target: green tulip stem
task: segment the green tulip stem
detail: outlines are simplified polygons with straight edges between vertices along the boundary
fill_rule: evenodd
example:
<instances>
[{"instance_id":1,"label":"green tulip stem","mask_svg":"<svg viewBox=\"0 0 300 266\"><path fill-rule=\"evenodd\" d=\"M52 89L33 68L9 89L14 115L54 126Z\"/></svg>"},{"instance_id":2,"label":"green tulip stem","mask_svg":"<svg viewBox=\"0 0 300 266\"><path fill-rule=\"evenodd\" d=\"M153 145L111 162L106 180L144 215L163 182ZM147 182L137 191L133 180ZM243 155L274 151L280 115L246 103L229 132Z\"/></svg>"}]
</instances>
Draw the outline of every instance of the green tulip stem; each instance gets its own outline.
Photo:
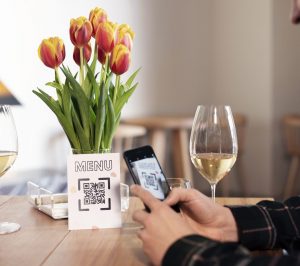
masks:
<instances>
[{"instance_id":1,"label":"green tulip stem","mask_svg":"<svg viewBox=\"0 0 300 266\"><path fill-rule=\"evenodd\" d=\"M98 59L98 51L97 44L95 41L94 48L94 56L93 61Z\"/></svg>"},{"instance_id":2,"label":"green tulip stem","mask_svg":"<svg viewBox=\"0 0 300 266\"><path fill-rule=\"evenodd\" d=\"M84 78L84 60L83 51L83 47L80 47L80 82L81 86L83 86Z\"/></svg>"},{"instance_id":3,"label":"green tulip stem","mask_svg":"<svg viewBox=\"0 0 300 266\"><path fill-rule=\"evenodd\" d=\"M55 67L55 73L57 80L61 87L61 90L63 88L60 77L58 69L58 67Z\"/></svg>"},{"instance_id":4,"label":"green tulip stem","mask_svg":"<svg viewBox=\"0 0 300 266\"><path fill-rule=\"evenodd\" d=\"M99 81L103 81L105 84L107 72L108 60L108 54L105 54L105 63L106 64L102 65L101 70L101 80Z\"/></svg>"},{"instance_id":5,"label":"green tulip stem","mask_svg":"<svg viewBox=\"0 0 300 266\"><path fill-rule=\"evenodd\" d=\"M63 86L60 80L59 72L58 71L58 67L55 67L55 81L59 83L59 89L56 89L57 97L58 101L61 107L62 105L63 107L62 96Z\"/></svg>"},{"instance_id":6,"label":"green tulip stem","mask_svg":"<svg viewBox=\"0 0 300 266\"><path fill-rule=\"evenodd\" d=\"M107 75L108 71L109 55L107 53L105 56L105 69L104 82L106 82Z\"/></svg>"},{"instance_id":7,"label":"green tulip stem","mask_svg":"<svg viewBox=\"0 0 300 266\"><path fill-rule=\"evenodd\" d=\"M118 92L120 81L120 75L116 75L115 86L113 98L113 103L115 107L116 97Z\"/></svg>"}]
</instances>

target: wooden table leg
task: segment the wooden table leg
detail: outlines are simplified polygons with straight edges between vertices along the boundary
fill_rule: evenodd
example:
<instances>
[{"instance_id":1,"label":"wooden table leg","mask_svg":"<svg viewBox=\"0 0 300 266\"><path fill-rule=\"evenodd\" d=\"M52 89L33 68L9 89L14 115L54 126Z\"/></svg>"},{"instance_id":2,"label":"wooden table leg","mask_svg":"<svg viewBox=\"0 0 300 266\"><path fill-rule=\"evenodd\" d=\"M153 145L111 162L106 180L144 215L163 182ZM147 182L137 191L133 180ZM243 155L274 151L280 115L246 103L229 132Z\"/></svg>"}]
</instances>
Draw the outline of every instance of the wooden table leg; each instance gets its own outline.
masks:
<instances>
[{"instance_id":1,"label":"wooden table leg","mask_svg":"<svg viewBox=\"0 0 300 266\"><path fill-rule=\"evenodd\" d=\"M284 199L285 199L292 195L293 189L294 184L295 186L295 179L298 172L299 166L299 158L296 156L295 155L292 159L290 167L289 172L287 179L287 181L284 192Z\"/></svg>"},{"instance_id":2,"label":"wooden table leg","mask_svg":"<svg viewBox=\"0 0 300 266\"><path fill-rule=\"evenodd\" d=\"M164 169L165 164L166 146L166 134L165 130L157 129L153 130L149 130L149 138L150 144L152 147L162 168Z\"/></svg>"},{"instance_id":3,"label":"wooden table leg","mask_svg":"<svg viewBox=\"0 0 300 266\"><path fill-rule=\"evenodd\" d=\"M245 169L244 164L243 155L241 155L238 162L237 161L236 169L238 181L239 181L242 194L243 197L246 197L248 195L247 186L246 182L247 180L244 169Z\"/></svg>"},{"instance_id":4,"label":"wooden table leg","mask_svg":"<svg viewBox=\"0 0 300 266\"><path fill-rule=\"evenodd\" d=\"M188 133L186 129L177 129L179 130L174 130L172 134L173 147L173 158L175 170L175 176L173 177L180 178L187 178L192 179L192 173L190 157L189 152L189 148Z\"/></svg>"}]
</instances>

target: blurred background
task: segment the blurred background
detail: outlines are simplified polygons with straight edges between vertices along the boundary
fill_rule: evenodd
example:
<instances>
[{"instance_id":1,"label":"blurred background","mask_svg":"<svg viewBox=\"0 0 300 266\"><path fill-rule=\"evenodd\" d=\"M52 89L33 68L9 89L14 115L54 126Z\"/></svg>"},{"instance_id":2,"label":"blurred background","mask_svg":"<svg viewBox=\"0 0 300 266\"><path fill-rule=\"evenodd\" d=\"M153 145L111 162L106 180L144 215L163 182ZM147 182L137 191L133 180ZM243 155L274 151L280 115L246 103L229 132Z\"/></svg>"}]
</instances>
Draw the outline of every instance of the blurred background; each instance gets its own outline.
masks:
<instances>
[{"instance_id":1,"label":"blurred background","mask_svg":"<svg viewBox=\"0 0 300 266\"><path fill-rule=\"evenodd\" d=\"M21 105L12 107L19 138L19 155L13 167L0 179L0 191L3 186L14 187L17 182L49 176L49 186L53 181L50 177L58 175L64 177L68 148L66 143L56 142L56 136L61 135L61 128L52 112L31 91L37 87L45 89L45 83L53 79L54 75L51 69L45 67L38 58L37 49L42 39L52 36L59 36L64 40L66 47L66 57L65 64L76 70L76 66L72 58L73 47L69 38L69 19L81 16L88 16L91 9L99 5L107 11L110 20L131 25L136 34L133 47L132 62L128 75L141 66L142 70L138 76L139 86L124 109L122 117L127 118L154 115L185 115L193 117L198 104L225 104L230 105L234 113L243 113L247 118L247 126L245 132L245 145L243 155L243 170L247 196L271 196L277 198L281 198L286 182L290 161L284 147L281 120L284 115L291 113L300 113L300 27L292 26L289 20L290 1L274 0L151 0L70 1L46 0L42 1L32 0L11 0L0 3L1 40L0 45L0 80L19 101ZM234 167L230 175L224 178L230 180L230 195L242 196L238 183L239 177ZM210 189L207 183L195 170L192 177L196 188L208 194ZM172 175L174 161L167 159L166 174ZM222 195L221 185L217 190L218 194ZM172 152L170 143L168 153ZM295 192L300 190L297 184Z\"/></svg>"}]
</instances>

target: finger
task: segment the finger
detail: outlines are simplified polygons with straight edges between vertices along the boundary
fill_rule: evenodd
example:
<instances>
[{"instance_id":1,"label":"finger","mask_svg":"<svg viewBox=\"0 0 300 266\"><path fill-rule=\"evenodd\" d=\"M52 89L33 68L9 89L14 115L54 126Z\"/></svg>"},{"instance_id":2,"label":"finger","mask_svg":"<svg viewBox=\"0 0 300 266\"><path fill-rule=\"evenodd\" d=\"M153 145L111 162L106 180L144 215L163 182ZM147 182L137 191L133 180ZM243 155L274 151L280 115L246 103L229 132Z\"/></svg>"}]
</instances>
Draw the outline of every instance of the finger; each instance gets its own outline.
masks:
<instances>
[{"instance_id":1,"label":"finger","mask_svg":"<svg viewBox=\"0 0 300 266\"><path fill-rule=\"evenodd\" d=\"M174 205L179 202L183 202L186 198L187 197L186 192L187 194L186 189L177 188L173 188L164 202L169 205L169 206Z\"/></svg>"},{"instance_id":2,"label":"finger","mask_svg":"<svg viewBox=\"0 0 300 266\"><path fill-rule=\"evenodd\" d=\"M137 234L138 238L142 240L146 237L145 236L146 233L144 229L142 229L138 231Z\"/></svg>"},{"instance_id":3,"label":"finger","mask_svg":"<svg viewBox=\"0 0 300 266\"><path fill-rule=\"evenodd\" d=\"M158 199L157 199L148 191L142 188L141 186L137 185L133 185L132 184L131 189L132 194L138 197L142 200L144 204L148 206L150 209L151 210L157 205L161 203Z\"/></svg>"},{"instance_id":4,"label":"finger","mask_svg":"<svg viewBox=\"0 0 300 266\"><path fill-rule=\"evenodd\" d=\"M132 216L133 220L144 225L146 219L148 218L149 214L146 212L142 210L138 210L134 212Z\"/></svg>"},{"instance_id":5,"label":"finger","mask_svg":"<svg viewBox=\"0 0 300 266\"><path fill-rule=\"evenodd\" d=\"M200 197L199 192L194 190L195 189L189 189L176 188L172 189L168 196L165 200L164 202L170 206L174 205L179 202L183 203Z\"/></svg>"}]
</instances>

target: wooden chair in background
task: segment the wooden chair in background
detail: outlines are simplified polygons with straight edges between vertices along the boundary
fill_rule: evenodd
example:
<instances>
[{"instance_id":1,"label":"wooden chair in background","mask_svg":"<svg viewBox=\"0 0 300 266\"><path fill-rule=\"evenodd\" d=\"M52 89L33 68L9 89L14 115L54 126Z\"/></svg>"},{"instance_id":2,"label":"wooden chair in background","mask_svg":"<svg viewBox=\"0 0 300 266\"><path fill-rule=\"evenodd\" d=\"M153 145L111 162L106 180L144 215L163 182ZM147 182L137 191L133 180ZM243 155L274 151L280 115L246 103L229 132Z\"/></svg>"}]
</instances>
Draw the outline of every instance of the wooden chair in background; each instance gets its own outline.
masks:
<instances>
[{"instance_id":1,"label":"wooden chair in background","mask_svg":"<svg viewBox=\"0 0 300 266\"><path fill-rule=\"evenodd\" d=\"M300 115L290 114L292 115L287 115L283 117L282 121L283 129L283 137L286 151L291 158L288 175L287 178L286 183L283 194L284 198L288 198L289 196L293 195L295 185L296 177L299 172L300 147Z\"/></svg>"},{"instance_id":2,"label":"wooden chair in background","mask_svg":"<svg viewBox=\"0 0 300 266\"><path fill-rule=\"evenodd\" d=\"M112 147L112 152L119 152L121 156L120 160L121 160L120 166L121 178L121 182L126 183L126 175L128 171L127 167L123 159L122 154L125 150L131 149L137 147L135 146L140 146L138 139L144 137L146 134L146 128L142 126L126 125L125 125L121 123L118 128L114 137Z\"/></svg>"},{"instance_id":3,"label":"wooden chair in background","mask_svg":"<svg viewBox=\"0 0 300 266\"><path fill-rule=\"evenodd\" d=\"M170 133L171 141L171 152L173 160L174 170L174 177L184 178L188 178L192 179L192 171L190 158L189 153L189 133L192 127L193 121L193 117L173 116L147 116L149 117L134 118L121 120L123 124L137 126L141 126L146 127L149 139L149 143L153 148L160 163L163 169L165 168L165 162L167 151L167 139Z\"/></svg>"}]
</instances>

